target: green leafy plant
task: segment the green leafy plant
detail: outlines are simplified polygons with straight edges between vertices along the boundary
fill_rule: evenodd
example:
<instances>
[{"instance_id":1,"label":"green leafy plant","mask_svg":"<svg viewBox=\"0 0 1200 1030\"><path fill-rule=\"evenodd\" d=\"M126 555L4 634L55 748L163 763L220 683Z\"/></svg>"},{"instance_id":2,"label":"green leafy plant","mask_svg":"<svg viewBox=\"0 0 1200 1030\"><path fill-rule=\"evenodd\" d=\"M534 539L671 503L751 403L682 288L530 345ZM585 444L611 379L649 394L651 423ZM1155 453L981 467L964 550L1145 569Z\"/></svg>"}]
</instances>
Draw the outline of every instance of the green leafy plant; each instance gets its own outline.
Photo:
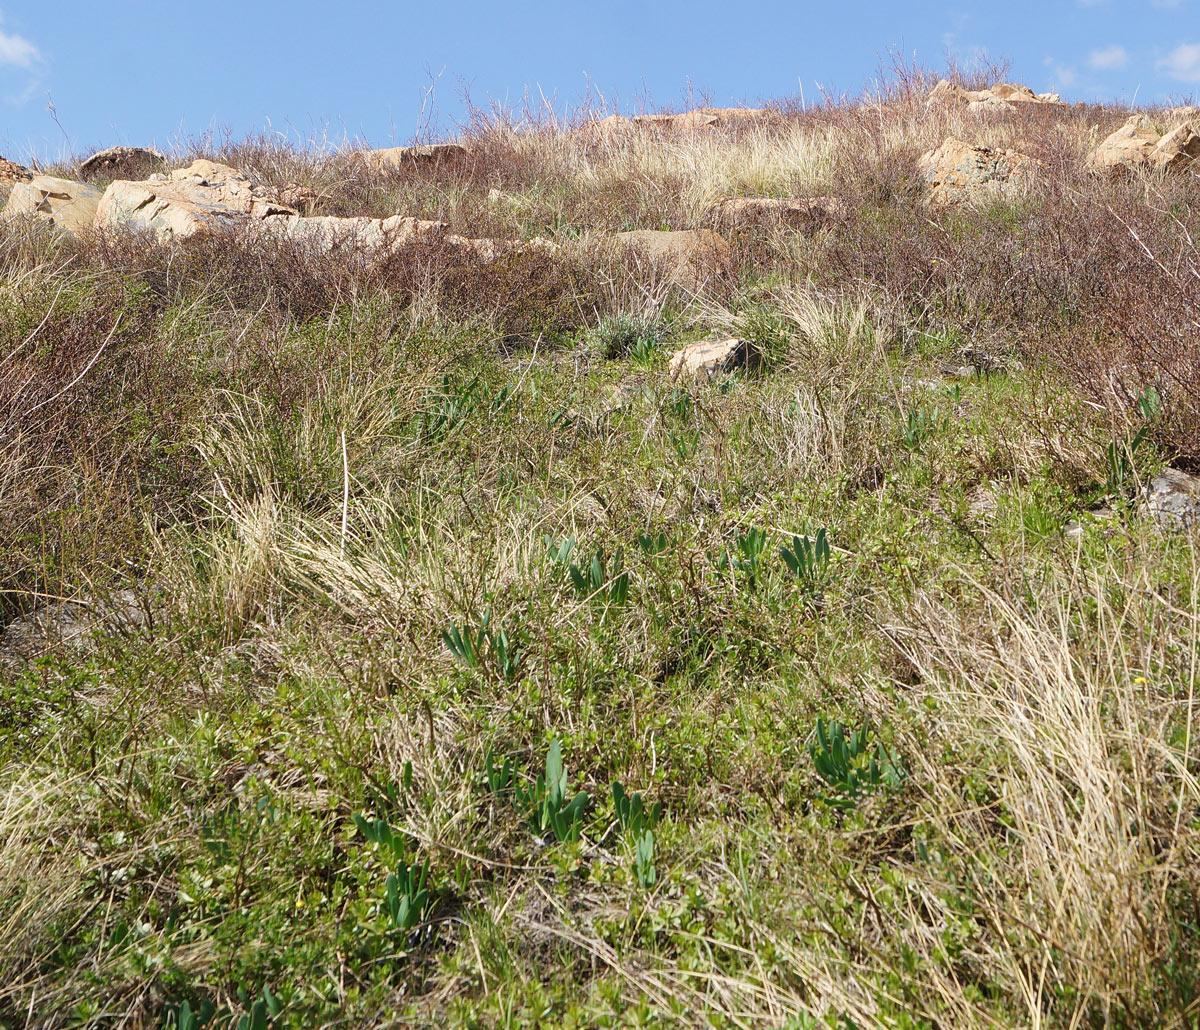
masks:
<instances>
[{"instance_id":1,"label":"green leafy plant","mask_svg":"<svg viewBox=\"0 0 1200 1030\"><path fill-rule=\"evenodd\" d=\"M716 562L717 571L722 574L731 569L745 574L752 589L757 585L761 558L766 548L767 534L765 530L752 526L749 530L736 532L732 548L727 545Z\"/></svg>"},{"instance_id":2,"label":"green leafy plant","mask_svg":"<svg viewBox=\"0 0 1200 1030\"><path fill-rule=\"evenodd\" d=\"M424 921L432 907L432 896L428 887L429 877L429 862L427 858L419 864L408 865L404 860L400 860L385 882L385 893L386 907L394 927L401 931L409 931Z\"/></svg>"},{"instance_id":3,"label":"green leafy plant","mask_svg":"<svg viewBox=\"0 0 1200 1030\"><path fill-rule=\"evenodd\" d=\"M407 848L404 836L396 832L384 818L371 819L356 813L352 818L359 830L368 841L378 846L385 854L385 860L389 865L395 861L394 871L390 872L385 882L385 908L396 930L408 931L420 924L432 909L432 896L428 886L429 878L429 860L409 865L407 858Z\"/></svg>"},{"instance_id":4,"label":"green leafy plant","mask_svg":"<svg viewBox=\"0 0 1200 1030\"><path fill-rule=\"evenodd\" d=\"M660 531L657 535L640 534L638 538L638 545L643 555L649 558L656 558L665 553L670 548L670 542L665 532Z\"/></svg>"},{"instance_id":5,"label":"green leafy plant","mask_svg":"<svg viewBox=\"0 0 1200 1030\"><path fill-rule=\"evenodd\" d=\"M871 750L869 731L864 727L858 730L849 729L839 720L832 720L827 724L823 718L817 718L815 739L809 746L810 755L819 776L834 791L834 797L826 799L835 807L853 808L861 798L882 788L897 789L906 776L898 761L880 742Z\"/></svg>"},{"instance_id":6,"label":"green leafy plant","mask_svg":"<svg viewBox=\"0 0 1200 1030\"><path fill-rule=\"evenodd\" d=\"M679 432L673 429L668 430L668 439L673 450L681 460L685 461L693 457L699 448L701 440L699 429L690 428Z\"/></svg>"},{"instance_id":7,"label":"green leafy plant","mask_svg":"<svg viewBox=\"0 0 1200 1030\"><path fill-rule=\"evenodd\" d=\"M206 1025L216 1013L216 1007L211 1000L205 999L196 1011L193 1011L189 1002L184 1000L173 1013L168 1010L164 1025L168 1027L174 1027L178 1030L197 1030Z\"/></svg>"},{"instance_id":8,"label":"green leafy plant","mask_svg":"<svg viewBox=\"0 0 1200 1030\"><path fill-rule=\"evenodd\" d=\"M578 840L582 830L582 820L589 798L586 792L580 792L569 799L568 777L562 758L560 741L556 738L551 744L545 763L545 770L531 787L514 786L518 803L530 810L529 823L536 834L543 835L549 832L559 841Z\"/></svg>"},{"instance_id":9,"label":"green leafy plant","mask_svg":"<svg viewBox=\"0 0 1200 1030\"><path fill-rule=\"evenodd\" d=\"M587 598L598 598L609 603L619 605L624 604L628 597L629 579L628 569L612 572L623 565L624 549L618 549L610 563L602 550L597 550L589 560L580 565L571 561L576 548L574 536L559 542L548 536L545 539L550 558L556 565L565 569L572 585L579 596Z\"/></svg>"},{"instance_id":10,"label":"green leafy plant","mask_svg":"<svg viewBox=\"0 0 1200 1030\"><path fill-rule=\"evenodd\" d=\"M513 785L515 768L514 763L511 757L505 759L499 767L494 764L493 750L489 747L485 755L485 775L488 788L494 794L500 794L510 789Z\"/></svg>"},{"instance_id":11,"label":"green leafy plant","mask_svg":"<svg viewBox=\"0 0 1200 1030\"><path fill-rule=\"evenodd\" d=\"M806 587L812 589L818 587L827 577L831 555L826 529L820 528L814 537L794 535L792 539L792 548L782 547L780 552L785 564L797 579Z\"/></svg>"},{"instance_id":12,"label":"green leafy plant","mask_svg":"<svg viewBox=\"0 0 1200 1030\"><path fill-rule=\"evenodd\" d=\"M657 825L662 813L662 802L657 802L647 808L640 792L629 795L618 781L613 781L611 789L614 802L614 807L620 830L638 836L646 829L651 829Z\"/></svg>"},{"instance_id":13,"label":"green leafy plant","mask_svg":"<svg viewBox=\"0 0 1200 1030\"><path fill-rule=\"evenodd\" d=\"M657 323L627 314L602 319L596 330L596 335L602 347L606 358L613 359L627 356L644 363L652 358L661 340L661 329Z\"/></svg>"},{"instance_id":14,"label":"green leafy plant","mask_svg":"<svg viewBox=\"0 0 1200 1030\"><path fill-rule=\"evenodd\" d=\"M475 413L486 409L494 417L506 406L514 391L512 383L493 391L478 374L464 384L456 384L450 375L443 375L439 389L430 393L416 418L417 431L423 442L434 443L443 441L462 428Z\"/></svg>"},{"instance_id":15,"label":"green leafy plant","mask_svg":"<svg viewBox=\"0 0 1200 1030\"><path fill-rule=\"evenodd\" d=\"M385 819L379 818L372 819L358 813L354 813L352 819L364 838L385 852L387 862L401 860L407 856L407 847L404 836L396 833Z\"/></svg>"},{"instance_id":16,"label":"green leafy plant","mask_svg":"<svg viewBox=\"0 0 1200 1030\"><path fill-rule=\"evenodd\" d=\"M634 861L633 865L635 876L640 885L648 890L653 887L657 879L657 874L654 862L654 837L651 830L647 829L635 837L634 846Z\"/></svg>"},{"instance_id":17,"label":"green leafy plant","mask_svg":"<svg viewBox=\"0 0 1200 1030\"><path fill-rule=\"evenodd\" d=\"M692 415L695 404L693 396L689 391L681 388L675 388L668 393L664 399L664 408L668 414L680 420L686 420Z\"/></svg>"},{"instance_id":18,"label":"green leafy plant","mask_svg":"<svg viewBox=\"0 0 1200 1030\"><path fill-rule=\"evenodd\" d=\"M503 626L494 628L490 626L491 612L486 612L475 630L452 623L442 634L444 643L453 656L470 669L484 669L489 661L503 679L512 681L520 670L521 656L520 644L515 634L511 636Z\"/></svg>"},{"instance_id":19,"label":"green leafy plant","mask_svg":"<svg viewBox=\"0 0 1200 1030\"><path fill-rule=\"evenodd\" d=\"M923 408L909 410L906 420L901 428L901 442L906 449L915 452L921 451L926 443L936 431L949 428L949 416L941 416L937 408L927 413Z\"/></svg>"},{"instance_id":20,"label":"green leafy plant","mask_svg":"<svg viewBox=\"0 0 1200 1030\"><path fill-rule=\"evenodd\" d=\"M1143 424L1131 435L1124 440L1111 442L1107 445L1105 454L1106 478L1105 490L1109 496L1118 496L1126 494L1135 478L1135 455L1148 439L1154 422L1161 409L1161 398L1157 390L1152 386L1146 388L1137 398L1136 407L1143 419Z\"/></svg>"},{"instance_id":21,"label":"green leafy plant","mask_svg":"<svg viewBox=\"0 0 1200 1030\"><path fill-rule=\"evenodd\" d=\"M253 1000L244 988L237 991L238 1000L249 1009L238 1015L225 1008L218 1009L211 1000L206 999L194 1010L186 999L178 1007L168 1004L163 1026L177 1030L199 1030L206 1026L218 1026L232 1030L270 1030L283 1010L283 1003L265 985L259 996Z\"/></svg>"}]
</instances>

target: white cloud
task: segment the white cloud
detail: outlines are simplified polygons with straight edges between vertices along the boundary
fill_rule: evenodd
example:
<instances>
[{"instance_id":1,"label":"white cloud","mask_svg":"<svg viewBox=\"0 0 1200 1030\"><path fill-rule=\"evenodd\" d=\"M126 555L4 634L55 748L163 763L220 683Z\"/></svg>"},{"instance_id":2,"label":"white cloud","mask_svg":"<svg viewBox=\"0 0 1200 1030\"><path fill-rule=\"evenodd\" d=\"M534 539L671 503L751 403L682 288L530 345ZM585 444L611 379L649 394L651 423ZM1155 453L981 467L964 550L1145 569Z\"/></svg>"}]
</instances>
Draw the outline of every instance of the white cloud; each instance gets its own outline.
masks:
<instances>
[{"instance_id":1,"label":"white cloud","mask_svg":"<svg viewBox=\"0 0 1200 1030\"><path fill-rule=\"evenodd\" d=\"M11 66L28 70L41 60L41 53L35 44L19 35L0 32L0 66Z\"/></svg>"},{"instance_id":2,"label":"white cloud","mask_svg":"<svg viewBox=\"0 0 1200 1030\"><path fill-rule=\"evenodd\" d=\"M1068 65L1060 64L1052 57L1045 57L1043 63L1054 78L1054 85L1059 88L1068 88L1077 84L1078 76L1074 68Z\"/></svg>"},{"instance_id":3,"label":"white cloud","mask_svg":"<svg viewBox=\"0 0 1200 1030\"><path fill-rule=\"evenodd\" d=\"M1171 77L1184 82L1200 82L1200 43L1181 43L1165 57L1156 62L1156 67Z\"/></svg>"},{"instance_id":4,"label":"white cloud","mask_svg":"<svg viewBox=\"0 0 1200 1030\"><path fill-rule=\"evenodd\" d=\"M1091 68L1099 70L1111 70L1121 68L1128 64L1129 56L1124 47L1118 43L1092 51L1088 58L1088 64Z\"/></svg>"},{"instance_id":5,"label":"white cloud","mask_svg":"<svg viewBox=\"0 0 1200 1030\"><path fill-rule=\"evenodd\" d=\"M4 88L0 101L6 105L20 107L26 105L40 89L47 62L37 45L21 35L2 31L4 16L0 10L0 83Z\"/></svg>"}]
</instances>

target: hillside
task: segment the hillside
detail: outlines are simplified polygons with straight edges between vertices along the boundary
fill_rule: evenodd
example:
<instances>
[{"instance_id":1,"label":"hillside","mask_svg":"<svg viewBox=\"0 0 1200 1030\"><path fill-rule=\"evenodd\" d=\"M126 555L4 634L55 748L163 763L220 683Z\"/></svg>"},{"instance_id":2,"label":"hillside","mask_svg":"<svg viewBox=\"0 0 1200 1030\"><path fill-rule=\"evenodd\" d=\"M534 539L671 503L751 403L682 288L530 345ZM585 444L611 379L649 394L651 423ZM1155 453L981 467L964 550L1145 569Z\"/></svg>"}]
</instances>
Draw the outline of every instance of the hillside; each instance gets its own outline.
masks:
<instances>
[{"instance_id":1,"label":"hillside","mask_svg":"<svg viewBox=\"0 0 1200 1030\"><path fill-rule=\"evenodd\" d=\"M451 144L388 149L299 147L273 137L204 142L167 156L133 147L48 169L0 169L0 528L0 1027L326 1027L1129 1028L1194 1026L1200 1017L1200 750L1196 735L1200 456L1200 110L1076 105L1025 88L910 73L858 100L571 120L480 113Z\"/></svg>"}]
</instances>

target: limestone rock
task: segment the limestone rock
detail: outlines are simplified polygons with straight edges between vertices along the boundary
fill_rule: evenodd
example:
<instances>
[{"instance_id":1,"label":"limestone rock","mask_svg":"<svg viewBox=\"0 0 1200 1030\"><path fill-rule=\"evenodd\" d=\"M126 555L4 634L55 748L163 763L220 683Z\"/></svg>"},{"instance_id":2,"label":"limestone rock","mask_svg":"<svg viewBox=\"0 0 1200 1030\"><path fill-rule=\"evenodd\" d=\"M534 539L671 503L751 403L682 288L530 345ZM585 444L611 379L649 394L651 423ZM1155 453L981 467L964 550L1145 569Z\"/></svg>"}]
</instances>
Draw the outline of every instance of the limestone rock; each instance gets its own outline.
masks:
<instances>
[{"instance_id":1,"label":"limestone rock","mask_svg":"<svg viewBox=\"0 0 1200 1030\"><path fill-rule=\"evenodd\" d=\"M187 168L174 170L166 179L157 177L141 182L118 180L107 187L96 214L96 226L102 229L128 228L134 231L151 231L163 242L192 235L199 231L233 226L246 221L298 213L294 209L271 198L265 189L229 166L199 159Z\"/></svg>"},{"instance_id":2,"label":"limestone rock","mask_svg":"<svg viewBox=\"0 0 1200 1030\"><path fill-rule=\"evenodd\" d=\"M34 174L30 169L0 157L0 204L6 203L13 186L17 183L26 183L31 182Z\"/></svg>"},{"instance_id":3,"label":"limestone rock","mask_svg":"<svg viewBox=\"0 0 1200 1030\"><path fill-rule=\"evenodd\" d=\"M1200 157L1200 119L1194 119L1181 124L1160 139L1151 155L1151 166L1157 170L1172 172L1181 171L1189 166Z\"/></svg>"},{"instance_id":4,"label":"limestone rock","mask_svg":"<svg viewBox=\"0 0 1200 1030\"><path fill-rule=\"evenodd\" d=\"M925 154L920 158L918 167L930 190L930 201L936 204L952 203L989 194L1008 184L1028 179L1037 164L1035 160L1014 150L974 146L952 137L935 150Z\"/></svg>"},{"instance_id":5,"label":"limestone rock","mask_svg":"<svg viewBox=\"0 0 1200 1030\"><path fill-rule=\"evenodd\" d=\"M277 200L282 204L295 209L301 215L310 216L314 214L317 205L321 198L317 192L306 186L289 182L277 191Z\"/></svg>"},{"instance_id":6,"label":"limestone rock","mask_svg":"<svg viewBox=\"0 0 1200 1030\"><path fill-rule=\"evenodd\" d=\"M471 238L450 232L447 223L402 216L392 216L387 218L351 217L281 215L265 218L259 223L265 233L306 244L325 254L340 249L361 253L375 259L383 258L394 249L417 242L435 244L445 247L460 259L492 263L507 255L519 252L554 254L558 249L557 245L539 237L529 241Z\"/></svg>"},{"instance_id":7,"label":"limestone rock","mask_svg":"<svg viewBox=\"0 0 1200 1030\"><path fill-rule=\"evenodd\" d=\"M53 649L64 646L80 650L86 649L96 634L106 632L128 634L147 624L151 615L146 598L127 588L107 597L80 597L73 600L48 604L11 621L0 630L0 670L17 671L29 661Z\"/></svg>"},{"instance_id":8,"label":"limestone rock","mask_svg":"<svg viewBox=\"0 0 1200 1030\"><path fill-rule=\"evenodd\" d=\"M718 117L701 109L677 114L651 114L634 116L633 121L638 128L651 128L672 131L690 131L715 127L720 123Z\"/></svg>"},{"instance_id":9,"label":"limestone rock","mask_svg":"<svg viewBox=\"0 0 1200 1030\"><path fill-rule=\"evenodd\" d=\"M1146 115L1133 115L1119 128L1111 134L1094 150L1087 156L1086 165L1093 171L1116 170L1148 166L1153 149L1162 137Z\"/></svg>"},{"instance_id":10,"label":"limestone rock","mask_svg":"<svg viewBox=\"0 0 1200 1030\"><path fill-rule=\"evenodd\" d=\"M674 283L687 289L696 290L725 271L729 265L730 249L728 244L718 233L705 229L676 231L634 230L615 234L615 243L625 253L640 256L665 269Z\"/></svg>"},{"instance_id":11,"label":"limestone rock","mask_svg":"<svg viewBox=\"0 0 1200 1030\"><path fill-rule=\"evenodd\" d=\"M1140 505L1143 511L1155 518L1159 523L1169 528L1193 528L1200 525L1200 477L1171 468L1165 468L1160 475L1154 477L1148 485Z\"/></svg>"},{"instance_id":12,"label":"limestone rock","mask_svg":"<svg viewBox=\"0 0 1200 1030\"><path fill-rule=\"evenodd\" d=\"M607 141L641 130L652 130L675 133L721 128L774 118L774 112L760 108L720 108L708 107L675 114L644 114L631 117L615 114L587 123L577 131L596 141Z\"/></svg>"},{"instance_id":13,"label":"limestone rock","mask_svg":"<svg viewBox=\"0 0 1200 1030\"><path fill-rule=\"evenodd\" d=\"M752 349L746 341L738 339L713 340L687 344L670 357L670 370L675 377L703 374L712 375L751 365L754 356Z\"/></svg>"},{"instance_id":14,"label":"limestone rock","mask_svg":"<svg viewBox=\"0 0 1200 1030\"><path fill-rule=\"evenodd\" d=\"M746 108L719 108L707 107L677 114L652 114L635 116L632 120L635 126L664 129L672 131L691 131L732 126L770 117L771 112L766 109Z\"/></svg>"},{"instance_id":15,"label":"limestone rock","mask_svg":"<svg viewBox=\"0 0 1200 1030\"><path fill-rule=\"evenodd\" d=\"M542 237L536 237L527 241L465 237L457 234L449 234L444 238L444 242L458 251L460 256L469 257L485 264L492 263L513 254L537 254L550 257L558 254L560 247L553 242Z\"/></svg>"},{"instance_id":16,"label":"limestone rock","mask_svg":"<svg viewBox=\"0 0 1200 1030\"><path fill-rule=\"evenodd\" d=\"M375 172L422 167L449 168L461 164L469 155L468 149L460 144L450 143L387 148L366 151L358 155L368 168Z\"/></svg>"},{"instance_id":17,"label":"limestone rock","mask_svg":"<svg viewBox=\"0 0 1200 1030\"><path fill-rule=\"evenodd\" d=\"M999 83L982 90L970 90L944 79L938 82L927 99L927 106L948 105L964 105L969 111L1014 110L1020 105L1062 105L1062 99L1056 94L1048 92L1039 94L1023 84Z\"/></svg>"},{"instance_id":18,"label":"limestone rock","mask_svg":"<svg viewBox=\"0 0 1200 1030\"><path fill-rule=\"evenodd\" d=\"M264 231L289 239L310 244L320 251L329 252L339 248L350 248L378 254L418 239L439 240L446 238L449 229L446 223L399 216L378 219L366 217L351 217L280 215L264 219L262 223Z\"/></svg>"},{"instance_id":19,"label":"limestone rock","mask_svg":"<svg viewBox=\"0 0 1200 1030\"><path fill-rule=\"evenodd\" d=\"M76 235L91 228L102 194L98 188L69 180L38 175L29 182L18 182L13 186L2 216L6 219L27 216L46 221L60 229Z\"/></svg>"},{"instance_id":20,"label":"limestone rock","mask_svg":"<svg viewBox=\"0 0 1200 1030\"><path fill-rule=\"evenodd\" d=\"M98 151L80 164L80 172L85 181L99 178L133 180L143 179L150 174L161 170L165 164L165 156L155 150L141 147L117 146Z\"/></svg>"},{"instance_id":21,"label":"limestone rock","mask_svg":"<svg viewBox=\"0 0 1200 1030\"><path fill-rule=\"evenodd\" d=\"M633 119L622 115L614 114L601 119L589 121L577 130L579 134L594 142L608 142L630 133L635 130L636 126Z\"/></svg>"},{"instance_id":22,"label":"limestone rock","mask_svg":"<svg viewBox=\"0 0 1200 1030\"><path fill-rule=\"evenodd\" d=\"M1086 163L1088 168L1097 172L1120 173L1138 169L1169 172L1181 171L1190 166L1200 155L1200 119L1194 118L1185 121L1163 135L1147 115L1139 114L1132 116L1089 154Z\"/></svg>"},{"instance_id":23,"label":"limestone rock","mask_svg":"<svg viewBox=\"0 0 1200 1030\"><path fill-rule=\"evenodd\" d=\"M850 213L848 205L838 198L821 196L812 198L761 198L741 197L724 199L711 209L710 214L718 225L726 229L744 228L750 226L766 226L783 225L805 233L813 233L824 227L846 220Z\"/></svg>"}]
</instances>

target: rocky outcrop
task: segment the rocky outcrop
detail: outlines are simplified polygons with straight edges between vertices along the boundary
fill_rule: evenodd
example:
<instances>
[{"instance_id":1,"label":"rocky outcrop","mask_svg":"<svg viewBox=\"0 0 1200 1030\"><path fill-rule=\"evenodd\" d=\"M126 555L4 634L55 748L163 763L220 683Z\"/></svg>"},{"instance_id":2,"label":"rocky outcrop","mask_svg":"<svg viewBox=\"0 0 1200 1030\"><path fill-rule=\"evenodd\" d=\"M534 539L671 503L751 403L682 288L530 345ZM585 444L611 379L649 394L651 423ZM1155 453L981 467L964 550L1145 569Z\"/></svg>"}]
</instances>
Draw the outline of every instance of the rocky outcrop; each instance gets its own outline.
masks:
<instances>
[{"instance_id":1,"label":"rocky outcrop","mask_svg":"<svg viewBox=\"0 0 1200 1030\"><path fill-rule=\"evenodd\" d=\"M718 234L710 229L676 231L636 230L619 233L613 238L617 247L627 255L643 259L663 269L673 283L686 289L697 290L727 270L730 257L729 244Z\"/></svg>"},{"instance_id":2,"label":"rocky outcrop","mask_svg":"<svg viewBox=\"0 0 1200 1030\"><path fill-rule=\"evenodd\" d=\"M458 166L468 158L469 153L466 147L455 143L386 148L361 152L357 156L371 171L378 172L400 170L408 168L437 168L444 169Z\"/></svg>"},{"instance_id":3,"label":"rocky outcrop","mask_svg":"<svg viewBox=\"0 0 1200 1030\"><path fill-rule=\"evenodd\" d=\"M0 205L6 203L14 185L18 183L27 183L32 181L34 174L29 168L4 159L0 157Z\"/></svg>"},{"instance_id":4,"label":"rocky outcrop","mask_svg":"<svg viewBox=\"0 0 1200 1030\"><path fill-rule=\"evenodd\" d=\"M635 127L662 129L670 131L691 131L724 127L750 122L767 116L769 112L764 109L722 108L703 108L676 114L655 114L634 116L632 122Z\"/></svg>"},{"instance_id":5,"label":"rocky outcrop","mask_svg":"<svg viewBox=\"0 0 1200 1030\"><path fill-rule=\"evenodd\" d=\"M1164 134L1147 115L1139 114L1132 116L1088 155L1085 165L1093 171L1112 174L1139 170L1169 172L1183 171L1200 157L1200 118L1188 119Z\"/></svg>"},{"instance_id":6,"label":"rocky outcrop","mask_svg":"<svg viewBox=\"0 0 1200 1030\"><path fill-rule=\"evenodd\" d=\"M755 354L748 342L740 339L727 339L714 341L705 341L688 344L674 353L670 359L670 370L675 377L692 376L700 374L713 375L752 365Z\"/></svg>"},{"instance_id":7,"label":"rocky outcrop","mask_svg":"<svg viewBox=\"0 0 1200 1030\"><path fill-rule=\"evenodd\" d=\"M278 202L293 209L302 215L309 216L314 214L321 197L315 190L303 185L289 182L276 192Z\"/></svg>"},{"instance_id":8,"label":"rocky outcrop","mask_svg":"<svg viewBox=\"0 0 1200 1030\"><path fill-rule=\"evenodd\" d=\"M188 167L174 171L168 176L157 175L140 182L117 180L106 189L96 214L96 227L109 230L125 228L141 232L152 232L163 242L180 237L186 237L207 229L233 226L247 219L259 220L274 216L298 214L294 209L273 199L265 189L231 167L206 160L198 160Z\"/></svg>"},{"instance_id":9,"label":"rocky outcrop","mask_svg":"<svg viewBox=\"0 0 1200 1030\"><path fill-rule=\"evenodd\" d=\"M938 82L927 99L927 106L953 106L960 105L971 111L1014 110L1023 105L1062 105L1062 99L1055 93L1034 93L1029 87L1019 84L999 83L982 90L970 90L944 79Z\"/></svg>"},{"instance_id":10,"label":"rocky outcrop","mask_svg":"<svg viewBox=\"0 0 1200 1030\"><path fill-rule=\"evenodd\" d=\"M648 114L629 117L615 114L586 123L578 132L598 141L608 140L642 130L654 130L667 133L691 132L721 128L767 120L776 116L772 110L759 108L721 108L708 107L675 114Z\"/></svg>"},{"instance_id":11,"label":"rocky outcrop","mask_svg":"<svg viewBox=\"0 0 1200 1030\"><path fill-rule=\"evenodd\" d=\"M80 164L80 174L84 180L105 179L112 180L117 179L132 180L143 179L165 167L165 156L155 150L141 147L117 146L98 151Z\"/></svg>"},{"instance_id":12,"label":"rocky outcrop","mask_svg":"<svg viewBox=\"0 0 1200 1030\"><path fill-rule=\"evenodd\" d=\"M994 194L1009 185L1027 181L1037 166L1036 160L1014 150L975 146L951 137L936 149L925 154L919 159L918 168L928 187L930 202L939 205L981 198Z\"/></svg>"},{"instance_id":13,"label":"rocky outcrop","mask_svg":"<svg viewBox=\"0 0 1200 1030\"><path fill-rule=\"evenodd\" d=\"M8 201L1 216L6 219L29 217L45 222L75 235L91 228L102 194L98 188L69 180L39 175L26 182L19 182L13 185Z\"/></svg>"},{"instance_id":14,"label":"rocky outcrop","mask_svg":"<svg viewBox=\"0 0 1200 1030\"><path fill-rule=\"evenodd\" d=\"M539 237L528 241L473 238L451 233L447 223L401 216L378 219L363 217L304 217L292 215L266 217L260 223L263 233L305 244L325 254L340 250L365 255L373 260L381 259L394 250L418 242L444 247L462 260L491 263L515 252L552 254L558 251L557 245Z\"/></svg>"},{"instance_id":15,"label":"rocky outcrop","mask_svg":"<svg viewBox=\"0 0 1200 1030\"><path fill-rule=\"evenodd\" d=\"M709 215L719 227L726 231L756 227L784 226L803 233L814 233L823 228L846 220L850 213L849 206L839 198L821 196L812 198L760 198L740 197L723 199L710 210Z\"/></svg>"},{"instance_id":16,"label":"rocky outcrop","mask_svg":"<svg viewBox=\"0 0 1200 1030\"><path fill-rule=\"evenodd\" d=\"M448 227L446 223L399 216L378 219L366 217L303 217L295 215L281 215L264 219L262 223L264 231L280 237L311 245L326 253L341 247L378 254L416 240L437 241L448 237Z\"/></svg>"},{"instance_id":17,"label":"rocky outcrop","mask_svg":"<svg viewBox=\"0 0 1200 1030\"><path fill-rule=\"evenodd\" d=\"M1139 509L1158 521L1161 525L1171 528L1200 528L1200 478L1173 468L1166 467L1148 483L1139 502Z\"/></svg>"}]
</instances>

